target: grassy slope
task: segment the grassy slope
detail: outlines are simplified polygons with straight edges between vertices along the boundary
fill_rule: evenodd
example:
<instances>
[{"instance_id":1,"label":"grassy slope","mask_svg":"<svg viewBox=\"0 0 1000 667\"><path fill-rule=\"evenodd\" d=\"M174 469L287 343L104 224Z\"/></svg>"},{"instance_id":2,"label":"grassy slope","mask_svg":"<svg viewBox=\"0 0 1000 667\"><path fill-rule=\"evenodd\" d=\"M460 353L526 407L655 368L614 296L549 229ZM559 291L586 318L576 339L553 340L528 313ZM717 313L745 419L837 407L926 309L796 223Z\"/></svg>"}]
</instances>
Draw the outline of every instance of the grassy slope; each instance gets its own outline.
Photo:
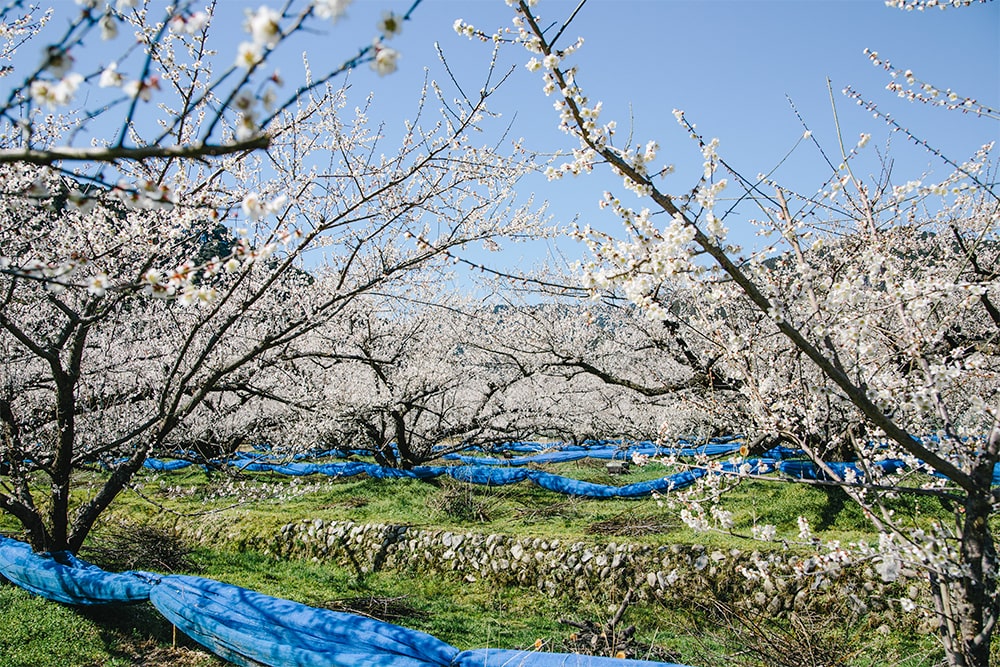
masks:
<instances>
[{"instance_id":1,"label":"grassy slope","mask_svg":"<svg viewBox=\"0 0 1000 667\"><path fill-rule=\"evenodd\" d=\"M234 533L272 535L284 524L301 519L349 520L359 523L401 524L424 528L435 527L565 539L614 539L616 522L630 539L660 544L693 543L745 547L747 541L720 534L696 534L682 524L673 512L648 499L585 500L546 491L528 483L492 488L463 484L444 477L429 481L405 480L374 480L363 477L341 480L313 477L303 480L274 475L248 475L235 482L217 473L208 477L199 470L181 473L147 476L141 489L144 499L130 493L119 499L114 511L122 517L159 517L161 522L171 512L202 512L201 516L181 518L177 521L219 522L231 527ZM784 483L759 481L743 483L728 495L725 506L734 512L735 533L748 533L753 523L776 525L779 538L795 539L798 533L797 517L804 515L821 538L848 542L872 538L870 525L857 507L838 490L825 490ZM547 467L548 471L596 483L622 484L660 477L669 471L655 463L626 477L609 477L601 464L584 461ZM896 512L919 521L948 518L932 499L901 499L896 501Z\"/></svg>"},{"instance_id":2,"label":"grassy slope","mask_svg":"<svg viewBox=\"0 0 1000 667\"><path fill-rule=\"evenodd\" d=\"M224 527L227 535L271 535L286 522L316 518L372 522L597 541L627 539L657 543L696 542L717 546L748 546L744 540L723 534L694 534L652 500L574 500L526 484L492 489L463 485L444 478L430 482L358 478L336 481L324 478L292 479L269 475L248 475L238 480L191 470L179 473L145 474L137 493L127 492L116 503L105 530L120 522L187 522ZM196 571L202 575L316 606L367 611L399 624L430 633L461 648L542 646L546 650L565 650L572 629L558 619L607 622L615 609L585 594L554 599L531 589L502 589L449 577L415 579L383 571L359 580L353 572L329 565L277 561L256 553L241 553L239 539L195 552ZM756 630L720 631L717 620L696 609L670 609L656 604L631 606L623 621L637 625L641 641L675 652L676 658L701 667L719 664L810 664L808 656L797 655L787 645L818 651L830 665L833 651L854 665L932 665L937 652L934 639L903 627L887 633L866 618L831 625L826 619L810 619L811 629L765 623ZM7 585L0 589L0 667L23 665L219 664L200 653L169 649L169 627L146 606L97 613L76 611L35 599ZM737 531L747 532L754 521L775 524L781 536L795 537L797 516L806 516L824 539L854 540L871 537L861 512L835 494L797 485L757 482L745 484L731 494L727 506L736 515ZM601 464L587 461L547 467L548 471L600 483L627 483L662 476L667 470L654 465L623 478L608 478ZM931 503L900 502L899 511L922 519L941 512ZM8 517L0 517L0 529L17 534ZM746 663L733 662L732 655L743 652ZM142 655L153 655L156 662L141 663Z\"/></svg>"}]
</instances>

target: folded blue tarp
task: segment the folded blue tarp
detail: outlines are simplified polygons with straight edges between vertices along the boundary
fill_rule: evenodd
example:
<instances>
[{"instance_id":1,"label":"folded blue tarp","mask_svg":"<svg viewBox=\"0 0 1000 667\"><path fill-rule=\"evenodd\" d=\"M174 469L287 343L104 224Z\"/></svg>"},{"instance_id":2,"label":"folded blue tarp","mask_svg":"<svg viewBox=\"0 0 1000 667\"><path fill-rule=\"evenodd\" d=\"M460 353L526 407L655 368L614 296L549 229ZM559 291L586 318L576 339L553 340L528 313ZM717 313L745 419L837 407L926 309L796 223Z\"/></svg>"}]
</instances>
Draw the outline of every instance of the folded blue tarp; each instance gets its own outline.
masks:
<instances>
[{"instance_id":1,"label":"folded blue tarp","mask_svg":"<svg viewBox=\"0 0 1000 667\"><path fill-rule=\"evenodd\" d=\"M192 462L184 460L164 460L151 458L144 461L144 467L157 471L173 471L185 468L194 464Z\"/></svg>"},{"instance_id":2,"label":"folded blue tarp","mask_svg":"<svg viewBox=\"0 0 1000 667\"><path fill-rule=\"evenodd\" d=\"M820 480L830 480L830 476L813 461L791 460L789 461L782 461L778 464L778 468L781 472L797 479ZM864 477L865 473L856 463L848 462L830 462L825 464L839 477L839 481L843 481L848 471L852 471L859 478ZM886 474L893 473L905 467L905 463L898 459L890 459L873 463Z\"/></svg>"},{"instance_id":3,"label":"folded blue tarp","mask_svg":"<svg viewBox=\"0 0 1000 667\"><path fill-rule=\"evenodd\" d=\"M149 579L142 574L133 572L111 573L76 558L66 551L55 554L35 554L27 544L0 536L0 574L19 586L46 599L74 605L92 605L116 602L140 602L148 599L151 586Z\"/></svg>"},{"instance_id":4,"label":"folded blue tarp","mask_svg":"<svg viewBox=\"0 0 1000 667\"><path fill-rule=\"evenodd\" d=\"M576 461L585 458L629 460L636 454L653 457L672 455L687 457L702 455L713 457L735 452L739 449L738 436L727 438L714 438L706 444L693 445L681 440L676 447L665 447L649 441L624 443L619 440L589 440L580 445L527 443L509 443L496 447L491 451L518 452L530 455L507 458L450 453L443 456L444 460L458 461L467 465L496 466L522 466ZM302 453L279 456L271 447L258 447L256 453L237 452L227 459L213 460L214 465L228 465L250 472L275 472L292 476L301 476L319 473L334 476L350 476L359 474L354 466L372 466L363 471L374 477L419 477L434 476L427 473L405 474L381 471L376 464L353 462L319 464L302 462L311 459L371 454L366 450L347 450L331 449L309 453ZM190 460L149 458L144 463L145 468L165 472L181 469L193 465ZM180 452L180 456L195 458L196 452ZM468 451L482 451L481 447L468 447Z\"/></svg>"},{"instance_id":5,"label":"folded blue tarp","mask_svg":"<svg viewBox=\"0 0 1000 667\"><path fill-rule=\"evenodd\" d=\"M315 608L207 579L187 576L164 576L151 592L150 601L173 624L215 652L238 664L341 666L370 665L384 667L425 667L429 665L448 665L458 652L454 647L427 634L359 616Z\"/></svg>"},{"instance_id":6,"label":"folded blue tarp","mask_svg":"<svg viewBox=\"0 0 1000 667\"><path fill-rule=\"evenodd\" d=\"M635 446L625 447L604 445L586 446L560 446L552 451L517 457L505 458L463 455L455 453L443 456L443 460L456 460L469 465L498 466L525 466L531 464L544 464L570 462L586 458L620 460L631 460L634 455L657 457L672 455L686 457L702 455L713 457L736 452L740 447L740 443L714 443L690 447L663 447L648 442Z\"/></svg>"},{"instance_id":7,"label":"folded blue tarp","mask_svg":"<svg viewBox=\"0 0 1000 667\"><path fill-rule=\"evenodd\" d=\"M437 477L446 473L447 468L440 466L419 466L409 469L403 469L387 467L374 464L369 464L365 471L370 477L382 479L387 478L403 478L426 479Z\"/></svg>"},{"instance_id":8,"label":"folded blue tarp","mask_svg":"<svg viewBox=\"0 0 1000 667\"><path fill-rule=\"evenodd\" d=\"M794 449L780 445L778 445L765 453L764 456L770 458L779 459L796 458L805 456L805 452L800 449Z\"/></svg>"},{"instance_id":9,"label":"folded blue tarp","mask_svg":"<svg viewBox=\"0 0 1000 667\"><path fill-rule=\"evenodd\" d=\"M579 459L585 456L628 458L634 453L657 455L672 453L684 456L702 455L717 456L735 452L739 442L716 443L690 448L651 448L645 446L625 450L603 446L571 446L559 451L511 459L456 456L446 457L475 463L455 466L418 466L411 469L390 468L367 462L305 463L285 463L263 462L250 457L240 458L234 463L242 470L250 472L270 472L293 476L320 474L336 477L351 477L362 473L377 479L428 479L447 474L459 481L491 486L499 486L529 480L546 489L574 496L593 498L633 498L646 496L652 493L683 489L705 474L703 470L695 468L653 480L626 485L621 487L582 481L537 470L527 470L523 466L529 463L546 463ZM764 458L734 463L725 460L719 470L724 474L738 474L740 466L750 464L752 474L764 474L778 468L784 473L798 479L827 479L826 475L812 461L786 460L791 456L802 457L802 451L775 446ZM830 462L829 466L842 477L850 470L863 477L861 469L852 462ZM903 460L888 459L875 464L888 474L905 467ZM994 471L993 483L1000 485L1000 464Z\"/></svg>"},{"instance_id":10,"label":"folded blue tarp","mask_svg":"<svg viewBox=\"0 0 1000 667\"><path fill-rule=\"evenodd\" d=\"M593 498L610 498L618 496L619 487L592 483L534 470L528 470L528 478L534 483L546 489L573 496Z\"/></svg>"},{"instance_id":11,"label":"folded blue tarp","mask_svg":"<svg viewBox=\"0 0 1000 667\"><path fill-rule=\"evenodd\" d=\"M358 665L387 667L684 667L676 664L511 650L481 649L461 652L456 648L428 634L356 615L315 608L211 580L188 576L163 576L151 592L150 601L165 617L187 634L229 660L242 665L308 665L314 667L354 667Z\"/></svg>"},{"instance_id":12,"label":"folded blue tarp","mask_svg":"<svg viewBox=\"0 0 1000 667\"><path fill-rule=\"evenodd\" d=\"M681 490L690 486L699 478L707 474L707 470L700 468L694 468L667 476L659 479L635 483L618 488L617 496L624 498L634 498L647 496L655 492L663 493L675 490Z\"/></svg>"},{"instance_id":13,"label":"folded blue tarp","mask_svg":"<svg viewBox=\"0 0 1000 667\"><path fill-rule=\"evenodd\" d=\"M499 486L516 483L528 479L530 471L523 468L500 468L484 466L452 466L445 468L448 474L458 481L491 486Z\"/></svg>"},{"instance_id":14,"label":"folded blue tarp","mask_svg":"<svg viewBox=\"0 0 1000 667\"><path fill-rule=\"evenodd\" d=\"M507 467L483 465L434 466L420 466L409 469L391 468L364 462L345 462L321 464L244 462L238 467L245 472L270 472L292 476L304 476L314 474L322 474L334 477L348 477L364 474L376 479L394 479L399 478L426 479L447 475L459 481L489 486L501 486L529 480L546 489L573 496L591 498L633 498L646 496L652 493L683 489L705 474L704 470L695 468L653 480L622 486L599 484L521 467ZM721 470L732 475L738 468L726 462ZM756 475L764 470L754 469Z\"/></svg>"},{"instance_id":15,"label":"folded blue tarp","mask_svg":"<svg viewBox=\"0 0 1000 667\"><path fill-rule=\"evenodd\" d=\"M161 614L195 640L231 662L248 667L270 666L275 667L352 667L360 664L381 667L494 667L522 665L532 667L684 667L665 663L599 658L577 655L486 649L462 651L426 633L351 614L319 609L201 577L144 573L110 573L65 554L60 563L47 555L34 554L28 545L0 536L0 573L19 586L48 599L75 605L150 601Z\"/></svg>"},{"instance_id":16,"label":"folded blue tarp","mask_svg":"<svg viewBox=\"0 0 1000 667\"><path fill-rule=\"evenodd\" d=\"M441 457L445 460L456 460L465 464L483 466L514 467L525 466L533 463L538 464L570 462L587 458L591 454L581 451L558 451L511 458L510 459L502 458L451 454Z\"/></svg>"}]
</instances>

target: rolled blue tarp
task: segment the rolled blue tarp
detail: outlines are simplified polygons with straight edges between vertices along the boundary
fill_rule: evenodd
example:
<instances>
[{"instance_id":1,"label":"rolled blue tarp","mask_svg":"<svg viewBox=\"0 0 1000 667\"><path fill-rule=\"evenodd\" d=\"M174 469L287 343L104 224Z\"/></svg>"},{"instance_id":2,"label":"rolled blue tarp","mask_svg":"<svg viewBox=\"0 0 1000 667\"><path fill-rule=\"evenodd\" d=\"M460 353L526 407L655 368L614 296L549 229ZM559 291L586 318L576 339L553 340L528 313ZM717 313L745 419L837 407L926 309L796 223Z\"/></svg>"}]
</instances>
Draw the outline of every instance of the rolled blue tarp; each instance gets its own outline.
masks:
<instances>
[{"instance_id":1,"label":"rolled blue tarp","mask_svg":"<svg viewBox=\"0 0 1000 667\"><path fill-rule=\"evenodd\" d=\"M268 464L271 471L280 474L291 476L305 476L319 473L319 465L314 463L286 463L284 464Z\"/></svg>"},{"instance_id":2,"label":"rolled blue tarp","mask_svg":"<svg viewBox=\"0 0 1000 667\"><path fill-rule=\"evenodd\" d=\"M570 654L491 649L462 651L428 634L356 615L315 608L200 577L162 576L150 595L151 603L171 622L190 636L232 662L247 666L267 665L274 667L306 666L315 667L354 667L360 665L379 667L685 667L676 664Z\"/></svg>"},{"instance_id":3,"label":"rolled blue tarp","mask_svg":"<svg viewBox=\"0 0 1000 667\"><path fill-rule=\"evenodd\" d=\"M403 469L387 467L369 463L366 472L370 477L377 478L399 478L422 479L428 479L440 476L445 474L446 468L441 466L417 466L410 469Z\"/></svg>"},{"instance_id":4,"label":"rolled blue tarp","mask_svg":"<svg viewBox=\"0 0 1000 667\"><path fill-rule=\"evenodd\" d=\"M528 470L528 479L545 489L569 495L592 498L609 498L618 497L619 487L611 485L606 485L587 482L535 470Z\"/></svg>"},{"instance_id":5,"label":"rolled blue tarp","mask_svg":"<svg viewBox=\"0 0 1000 667\"><path fill-rule=\"evenodd\" d=\"M520 482L528 479L530 471L522 468L500 468L484 466L454 466L446 468L447 472L453 479L464 482L490 486L501 486Z\"/></svg>"},{"instance_id":6,"label":"rolled blue tarp","mask_svg":"<svg viewBox=\"0 0 1000 667\"><path fill-rule=\"evenodd\" d=\"M818 480L830 481L830 476L813 461L789 460L779 462L778 468L781 472L797 479ZM851 462L829 462L825 464L839 477L839 481L843 481L848 471L852 471L859 478L866 476L864 470L855 463ZM905 463L899 459L888 459L871 464L888 474L893 473L905 467Z\"/></svg>"},{"instance_id":7,"label":"rolled blue tarp","mask_svg":"<svg viewBox=\"0 0 1000 667\"><path fill-rule=\"evenodd\" d=\"M46 554L35 554L27 544L0 536L0 573L15 584L46 599L76 605L150 601L165 618L197 642L229 661L245 667L354 667L359 665L382 667L681 667L674 664L565 654L489 649L462 651L428 634L361 616L312 607L205 578L183 575L160 575L142 572L110 573L65 553L56 557ZM527 472L497 469L493 472Z\"/></svg>"},{"instance_id":8,"label":"rolled blue tarp","mask_svg":"<svg viewBox=\"0 0 1000 667\"><path fill-rule=\"evenodd\" d=\"M241 665L344 667L367 665L379 667L426 667L430 665L448 666L458 653L456 648L428 634L356 615L315 608L200 577L172 575L162 577L149 596L152 604L172 623L187 634L226 659Z\"/></svg>"},{"instance_id":9,"label":"rolled blue tarp","mask_svg":"<svg viewBox=\"0 0 1000 667\"><path fill-rule=\"evenodd\" d=\"M457 454L451 454L441 457L445 460L456 460L465 464L485 466L511 467L526 466L533 463L537 464L579 461L591 455L586 452L580 451L555 451L551 452L510 458L503 458L479 456L472 456Z\"/></svg>"},{"instance_id":10,"label":"rolled blue tarp","mask_svg":"<svg viewBox=\"0 0 1000 667\"><path fill-rule=\"evenodd\" d=\"M717 456L732 453L740 449L741 443L719 443L713 442L705 445L686 447L667 447L649 443L640 443L634 446L624 447L616 445L598 444L591 446L569 445L560 446L550 451L509 458L464 455L455 453L441 457L446 460L456 460L469 465L496 466L526 466L530 464L544 464L570 462L586 458L618 460L630 460L634 454L652 457L671 455L690 457L698 455Z\"/></svg>"},{"instance_id":11,"label":"rolled blue tarp","mask_svg":"<svg viewBox=\"0 0 1000 667\"><path fill-rule=\"evenodd\" d=\"M28 544L0 536L0 574L22 588L47 599L73 605L92 605L140 602L148 599L151 586L151 580L141 572L110 573L79 559L66 551L55 554L35 554Z\"/></svg>"},{"instance_id":12,"label":"rolled blue tarp","mask_svg":"<svg viewBox=\"0 0 1000 667\"><path fill-rule=\"evenodd\" d=\"M168 460L149 458L143 462L144 467L156 471L176 471L193 465L192 462L178 459Z\"/></svg>"},{"instance_id":13,"label":"rolled blue tarp","mask_svg":"<svg viewBox=\"0 0 1000 667\"><path fill-rule=\"evenodd\" d=\"M707 471L700 468L693 468L658 479L635 483L618 488L617 497L629 498L643 497L656 492L667 492L686 488L694 484L697 479L705 475Z\"/></svg>"}]
</instances>

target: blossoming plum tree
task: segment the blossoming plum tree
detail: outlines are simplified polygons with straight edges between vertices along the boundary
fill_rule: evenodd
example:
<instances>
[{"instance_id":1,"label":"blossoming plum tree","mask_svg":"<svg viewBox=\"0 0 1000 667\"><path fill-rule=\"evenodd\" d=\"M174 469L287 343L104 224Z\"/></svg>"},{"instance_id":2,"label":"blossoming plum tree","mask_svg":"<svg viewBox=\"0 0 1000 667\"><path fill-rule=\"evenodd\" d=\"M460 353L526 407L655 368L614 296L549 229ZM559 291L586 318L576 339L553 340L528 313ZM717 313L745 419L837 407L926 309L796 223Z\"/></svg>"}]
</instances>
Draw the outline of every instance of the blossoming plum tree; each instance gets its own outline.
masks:
<instances>
[{"instance_id":1,"label":"blossoming plum tree","mask_svg":"<svg viewBox=\"0 0 1000 667\"><path fill-rule=\"evenodd\" d=\"M0 112L3 173L0 199L0 345L5 356L0 379L0 509L18 519L35 549L78 551L98 518L150 456L198 441L259 434L262 426L239 422L248 406L296 400L280 380L302 355L299 339L346 312L352 301L375 290L383 294L406 291L410 277L464 244L496 239L508 232L531 233L538 218L516 201L513 185L531 164L472 144L469 133L484 123L487 94L457 104L449 100L445 119L408 123L395 147L371 127L366 107L349 108L346 90L331 86L335 74L368 62L380 74L390 73L396 58L385 43L409 15L384 17L377 40L326 73L307 70L302 82L279 105L277 72L267 70L268 56L285 41L340 15L344 0L289 1L279 13L263 6L246 14L247 38L231 66L212 55L213 12L192 11L190 2L169 7L158 21L153 1L79 2L65 32L44 48L42 66L24 65L24 54L49 36L57 11L22 10L17 2L2 12L8 75L27 73L12 86ZM136 33L113 63L91 63L93 39L113 44L120 29ZM444 102L431 82L423 99ZM107 471L95 478L83 474L98 464Z\"/></svg>"},{"instance_id":2,"label":"blossoming plum tree","mask_svg":"<svg viewBox=\"0 0 1000 667\"><path fill-rule=\"evenodd\" d=\"M722 414L711 424L712 415L709 406L729 395L739 396L728 384L704 340L677 317L683 307L679 294L673 319L652 321L619 294L609 293L598 303L570 293L559 299L552 297L541 303L519 303L505 307L502 314L504 326L498 333L483 335L478 345L490 345L494 351L513 360L548 391L536 393L550 397L548 428L571 440L617 436L633 440L656 439L668 414L675 414L671 435L689 437L706 430L733 433L739 421ZM551 283L565 283L566 277L551 276ZM698 424L680 415L699 415Z\"/></svg>"},{"instance_id":3,"label":"blossoming plum tree","mask_svg":"<svg viewBox=\"0 0 1000 667\"><path fill-rule=\"evenodd\" d=\"M620 400L620 392L602 387L601 382L568 379L558 374L546 374L538 362L539 353L522 349L515 341L532 340L534 332L521 310L487 306L443 289L438 280L408 291L404 299L369 296L354 302L351 312L326 323L298 341L301 352L295 375L301 387L301 416L281 422L302 425L312 436L284 436L284 442L298 442L307 447L334 447L369 451L380 464L410 468L466 447L529 438L583 439L636 428L642 422L655 435L655 419L638 420L630 408L636 401Z\"/></svg>"},{"instance_id":4,"label":"blossoming plum tree","mask_svg":"<svg viewBox=\"0 0 1000 667\"><path fill-rule=\"evenodd\" d=\"M552 180L606 166L648 207L636 210L609 192L603 199L623 220L625 237L617 240L584 228L578 234L595 254L584 275L592 289L618 287L653 318L668 318L670 304L657 298L665 290L690 289L695 305L688 319L726 352L721 364L739 383L756 433L775 434L797 445L872 518L882 537L877 549L859 545L853 557L872 560L884 578L892 581L905 566L926 572L948 664L986 667L1000 606L995 540L990 527L1000 499L992 483L1000 452L998 413L997 233L1000 222L1000 199L991 184L990 144L967 162L946 162L953 172L937 181L896 182L889 168L867 180L855 167L870 138L866 133L853 145L843 140L820 196L799 197L763 176L749 180L721 159L718 141L701 138L679 110L674 115L703 151L704 177L686 196L665 193L658 177L671 171L657 166L658 143L619 145L614 123L601 119L601 104L588 99L571 56L582 42L566 42L568 22L540 21L531 2L510 0L517 13L514 30L489 36L459 21L455 30L482 39L519 42L531 53L528 69L542 73L546 94L555 94L561 129L575 140L572 160L548 170ZM762 249L746 252L727 239L732 217L718 202L722 191L736 184L758 206L758 215L746 222L771 241ZM954 520L915 527L882 502L895 494L932 495L954 510ZM828 464L830 452L850 451L862 473L839 474ZM726 525L726 511L687 511L692 526ZM880 475L879 461L898 457L909 463L905 473ZM977 103L950 92L947 98L960 109L976 111ZM947 3L899 2L900 7L921 9ZM879 110L849 89L848 94L877 114ZM667 224L656 224L650 210L664 214ZM894 119L882 116L894 130L907 133ZM995 117L996 111L979 107L980 116ZM913 86L916 78L904 73L903 81Z\"/></svg>"},{"instance_id":5,"label":"blossoming plum tree","mask_svg":"<svg viewBox=\"0 0 1000 667\"><path fill-rule=\"evenodd\" d=\"M369 451L380 464L408 468L428 462L446 452L468 446L470 440L487 441L496 435L492 425L497 413L496 395L516 381L494 358L466 345L474 325L466 298L442 288L439 275L423 284L415 275L405 296L390 297L373 295L356 301L348 314L326 323L301 341L310 347L301 354L301 369L313 398L301 419L323 440L322 445Z\"/></svg>"}]
</instances>

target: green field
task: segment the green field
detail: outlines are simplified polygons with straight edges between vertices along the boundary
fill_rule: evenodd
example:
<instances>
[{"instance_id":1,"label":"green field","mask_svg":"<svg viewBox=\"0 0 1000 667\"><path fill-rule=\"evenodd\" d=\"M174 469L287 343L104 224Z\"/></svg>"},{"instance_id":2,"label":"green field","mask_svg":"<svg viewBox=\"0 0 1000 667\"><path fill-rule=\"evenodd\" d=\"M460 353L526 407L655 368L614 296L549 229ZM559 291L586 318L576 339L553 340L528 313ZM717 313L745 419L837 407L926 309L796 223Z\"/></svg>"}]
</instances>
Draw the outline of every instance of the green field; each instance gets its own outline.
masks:
<instances>
[{"instance_id":1,"label":"green field","mask_svg":"<svg viewBox=\"0 0 1000 667\"><path fill-rule=\"evenodd\" d=\"M797 534L797 516L805 516L822 540L854 541L873 538L861 512L837 492L786 483L746 482L732 492L726 506L735 514L734 534L691 532L671 511L652 500L588 500L569 498L525 483L499 488L476 487L441 478L432 481L310 478L298 479L266 474L231 475L190 469L177 473L143 473L135 489L122 495L93 536L83 556L110 569L127 568L193 573L311 605L361 613L432 634L460 648L538 648L548 651L589 651L614 655L616 645L627 646L629 657L680 662L698 667L721 665L936 665L941 658L935 637L922 625L889 609L860 614L835 601L826 601L824 614L805 613L782 619L752 616L729 607L710 591L689 591L680 599L639 601L625 607L615 628L607 626L622 606L621 592L567 591L548 596L534 587L494 585L486 581L467 582L460 571L427 577L389 570L363 574L335 563L281 560L246 546L274 534L285 524L312 519L377 523L600 543L611 541L661 545L698 543L716 548L763 548L742 537L754 522L775 524L780 538ZM0 595L0 667L39 665L221 665L184 636L177 637L149 605L81 611L36 599L12 586L2 585ZM584 461L547 467L547 471L601 483L630 483L669 472L657 463L622 477L608 477L601 463ZM943 511L928 501L899 500L897 510L921 522ZM212 542L198 544L175 536L197 529L214 536ZM0 529L15 538L20 534L9 517L1 517ZM631 625L635 635L600 638L601 630L621 633ZM783 549L780 539L769 547Z\"/></svg>"}]
</instances>

